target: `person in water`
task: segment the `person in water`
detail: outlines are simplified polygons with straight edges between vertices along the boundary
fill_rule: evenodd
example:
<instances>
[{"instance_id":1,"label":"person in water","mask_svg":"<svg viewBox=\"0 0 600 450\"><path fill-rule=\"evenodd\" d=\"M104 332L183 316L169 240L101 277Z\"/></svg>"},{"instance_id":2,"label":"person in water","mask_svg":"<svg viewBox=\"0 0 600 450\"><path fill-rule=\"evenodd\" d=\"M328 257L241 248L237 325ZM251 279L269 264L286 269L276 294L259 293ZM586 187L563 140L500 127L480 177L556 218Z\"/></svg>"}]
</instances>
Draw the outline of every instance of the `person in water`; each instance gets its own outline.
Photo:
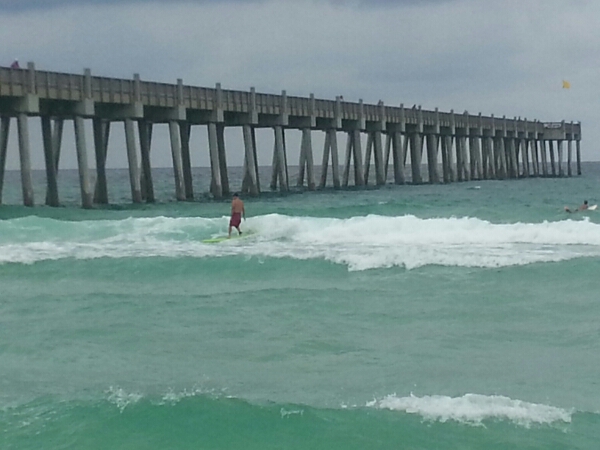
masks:
<instances>
[{"instance_id":1,"label":"person in water","mask_svg":"<svg viewBox=\"0 0 600 450\"><path fill-rule=\"evenodd\" d=\"M231 237L231 232L233 227L235 227L240 235L242 234L240 227L242 216L245 220L245 213L244 204L237 193L233 193L233 198L231 204L231 216L229 224L228 237Z\"/></svg>"},{"instance_id":2,"label":"person in water","mask_svg":"<svg viewBox=\"0 0 600 450\"><path fill-rule=\"evenodd\" d=\"M573 210L572 211L569 207L565 206L565 211L569 213L587 210L589 206L587 200L584 200L583 204L577 208Z\"/></svg>"}]
</instances>

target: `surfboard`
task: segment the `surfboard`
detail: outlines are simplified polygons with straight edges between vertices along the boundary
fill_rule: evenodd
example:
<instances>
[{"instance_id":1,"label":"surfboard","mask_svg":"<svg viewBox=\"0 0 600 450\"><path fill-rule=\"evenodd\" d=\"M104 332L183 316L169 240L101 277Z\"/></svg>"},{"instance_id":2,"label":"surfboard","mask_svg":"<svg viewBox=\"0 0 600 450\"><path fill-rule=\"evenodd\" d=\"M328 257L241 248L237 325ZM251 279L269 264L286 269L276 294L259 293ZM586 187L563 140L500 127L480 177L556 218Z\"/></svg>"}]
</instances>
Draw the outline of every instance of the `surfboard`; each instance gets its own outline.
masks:
<instances>
[{"instance_id":1,"label":"surfboard","mask_svg":"<svg viewBox=\"0 0 600 450\"><path fill-rule=\"evenodd\" d=\"M213 238L205 239L201 241L202 243L213 244L224 242L230 240L243 238L248 236L250 234L246 232L241 235L236 234L232 233L231 239L227 236L218 236Z\"/></svg>"},{"instance_id":2,"label":"surfboard","mask_svg":"<svg viewBox=\"0 0 600 450\"><path fill-rule=\"evenodd\" d=\"M598 206L596 203L595 205L590 206L589 205L588 210L596 210Z\"/></svg>"}]
</instances>

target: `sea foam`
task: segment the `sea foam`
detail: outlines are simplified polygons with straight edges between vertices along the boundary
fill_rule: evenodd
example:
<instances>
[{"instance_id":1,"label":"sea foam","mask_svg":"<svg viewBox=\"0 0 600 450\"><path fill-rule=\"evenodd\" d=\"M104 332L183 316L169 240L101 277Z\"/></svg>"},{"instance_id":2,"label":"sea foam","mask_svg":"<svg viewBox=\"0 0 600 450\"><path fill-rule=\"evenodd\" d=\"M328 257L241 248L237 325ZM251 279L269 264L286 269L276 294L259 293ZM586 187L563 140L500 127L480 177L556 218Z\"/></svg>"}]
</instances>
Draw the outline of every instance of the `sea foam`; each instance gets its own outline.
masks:
<instances>
[{"instance_id":1,"label":"sea foam","mask_svg":"<svg viewBox=\"0 0 600 450\"><path fill-rule=\"evenodd\" d=\"M418 397L411 394L409 397L399 397L391 395L379 400L370 401L365 406L421 415L425 420L442 422L453 421L474 425L480 425L487 420L507 420L525 427L536 425L550 424L556 422L570 423L573 411L569 411L551 406L526 402L509 398L504 396L489 396L473 394L467 394L461 397L435 396L428 396Z\"/></svg>"},{"instance_id":2,"label":"sea foam","mask_svg":"<svg viewBox=\"0 0 600 450\"><path fill-rule=\"evenodd\" d=\"M320 259L347 266L351 270L397 267L411 269L428 265L468 267L501 267L600 256L600 226L588 220L566 220L554 222L497 224L476 218L437 218L423 219L410 215L394 217L371 215L343 219L287 216L276 214L250 217L241 227L251 235L244 239L223 242L217 245L203 243L203 239L225 234L227 230L227 218L170 218L166 217L70 222L39 218L14 219L0 223L0 263L33 263L44 260L109 258L184 257L201 258L234 256L238 255L306 260Z\"/></svg>"}]
</instances>

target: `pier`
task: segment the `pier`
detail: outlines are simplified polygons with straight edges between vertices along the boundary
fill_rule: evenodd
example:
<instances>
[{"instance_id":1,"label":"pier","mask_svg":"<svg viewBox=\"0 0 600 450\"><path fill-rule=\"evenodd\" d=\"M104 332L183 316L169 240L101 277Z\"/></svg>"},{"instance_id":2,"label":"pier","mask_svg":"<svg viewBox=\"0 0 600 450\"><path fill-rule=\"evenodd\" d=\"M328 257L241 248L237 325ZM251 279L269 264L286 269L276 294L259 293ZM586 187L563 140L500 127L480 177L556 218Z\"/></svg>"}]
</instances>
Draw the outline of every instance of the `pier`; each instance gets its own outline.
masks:
<instances>
[{"instance_id":1,"label":"pier","mask_svg":"<svg viewBox=\"0 0 600 450\"><path fill-rule=\"evenodd\" d=\"M93 76L88 68L81 74L38 71L31 62L23 69L0 67L0 204L2 197L9 133L13 121L17 126L23 205L34 206L31 169L30 118L40 118L47 187L45 204L59 207L58 170L65 119L73 121L82 207L109 203L106 170L109 134L113 123L120 123L124 128L132 203L155 202L150 159L153 125L168 124L176 197L180 201L193 200L190 138L193 128L203 127L208 136L208 149L211 171L210 194L215 198L227 197L233 190L254 196L260 195L261 187L258 169L256 128L272 128L274 135L270 189L285 192L294 187L310 190L326 188L330 175L333 188L385 184L390 173L395 184L447 183L475 180L581 175L581 123L553 122L440 111L409 107L344 101L340 96L333 100L288 96L284 90L278 95L222 89L219 83L213 88L184 85L180 78L175 84L142 81L137 73L130 80ZM230 187L224 135L225 127L238 127L243 136L244 168L241 186ZM289 180L286 130L301 130L298 179ZM325 133L320 176L315 173L312 139L313 132ZM96 173L92 176L87 160L89 138L86 134L85 120L92 120ZM339 134L346 135L344 159L340 161ZM576 166L573 170L573 141L575 145ZM367 135L366 147L362 148L362 133Z\"/></svg>"}]
</instances>

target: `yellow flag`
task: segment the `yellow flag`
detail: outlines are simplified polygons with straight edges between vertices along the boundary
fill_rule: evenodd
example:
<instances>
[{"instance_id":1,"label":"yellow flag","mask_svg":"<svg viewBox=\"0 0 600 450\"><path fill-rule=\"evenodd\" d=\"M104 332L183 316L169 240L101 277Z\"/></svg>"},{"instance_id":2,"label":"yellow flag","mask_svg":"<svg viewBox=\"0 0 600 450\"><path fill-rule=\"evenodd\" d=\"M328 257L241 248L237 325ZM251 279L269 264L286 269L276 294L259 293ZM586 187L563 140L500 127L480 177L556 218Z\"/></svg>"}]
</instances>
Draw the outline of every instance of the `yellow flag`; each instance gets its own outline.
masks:
<instances>
[{"instance_id":1,"label":"yellow flag","mask_svg":"<svg viewBox=\"0 0 600 450\"><path fill-rule=\"evenodd\" d=\"M571 86L569 82L565 80L563 80L562 83L562 87L565 89L569 89Z\"/></svg>"}]
</instances>

